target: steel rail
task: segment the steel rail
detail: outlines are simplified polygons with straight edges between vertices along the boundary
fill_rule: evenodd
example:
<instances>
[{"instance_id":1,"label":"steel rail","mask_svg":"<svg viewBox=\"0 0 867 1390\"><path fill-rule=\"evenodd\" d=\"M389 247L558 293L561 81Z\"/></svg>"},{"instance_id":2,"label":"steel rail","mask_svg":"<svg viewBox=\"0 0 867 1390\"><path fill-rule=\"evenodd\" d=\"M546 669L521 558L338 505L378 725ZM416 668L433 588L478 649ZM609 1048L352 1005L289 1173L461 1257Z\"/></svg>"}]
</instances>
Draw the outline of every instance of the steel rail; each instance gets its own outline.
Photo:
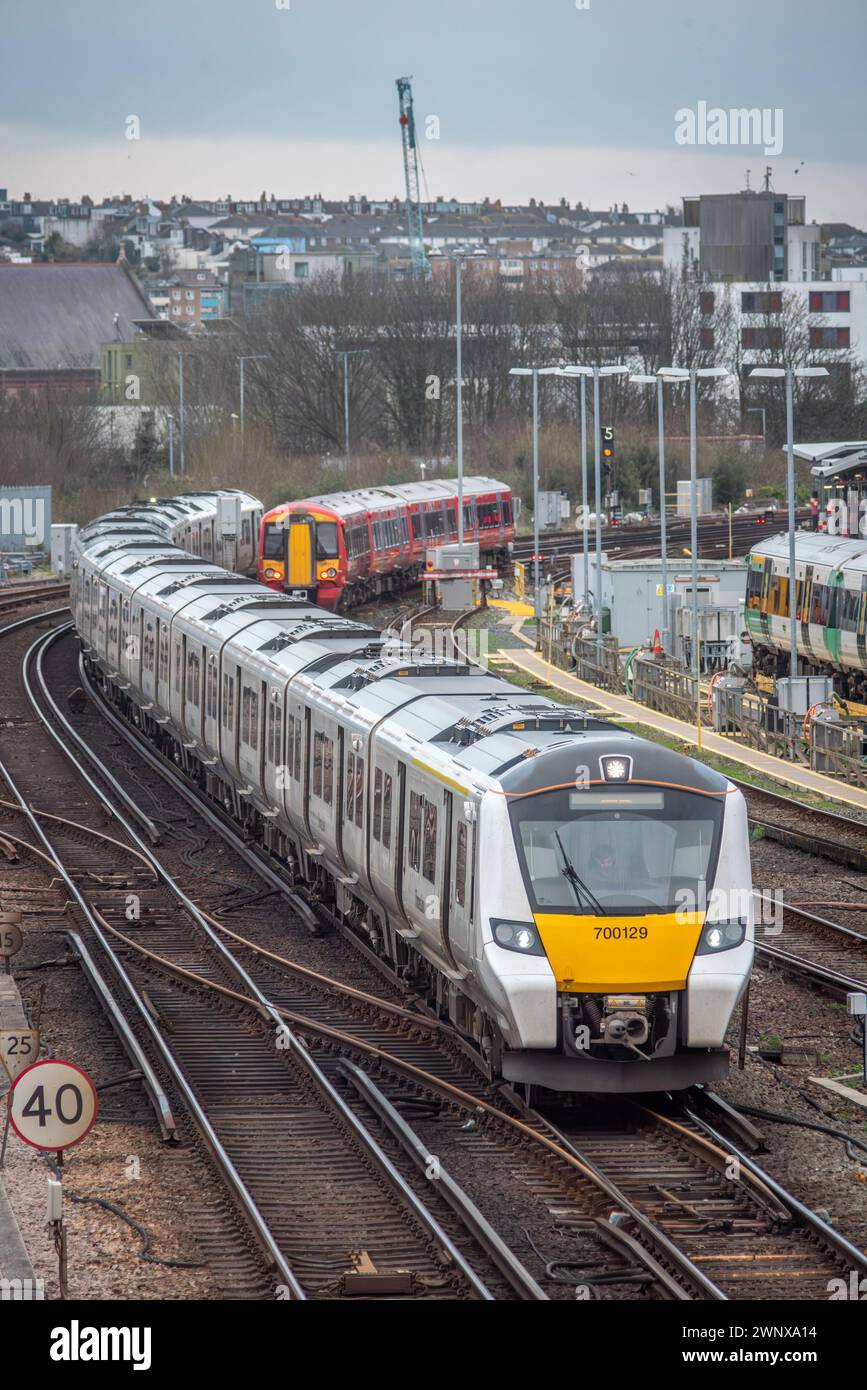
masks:
<instances>
[{"instance_id":1,"label":"steel rail","mask_svg":"<svg viewBox=\"0 0 867 1390\"><path fill-rule=\"evenodd\" d=\"M779 1183L748 1155L721 1134L705 1119L699 1115L688 1104L683 1107L682 1114L699 1127L716 1143L737 1159L739 1163L767 1188L787 1208L800 1225L805 1226L854 1268L867 1274L867 1254L834 1229L817 1213L803 1203ZM662 1117L668 1123L675 1127L675 1122Z\"/></svg>"},{"instance_id":2,"label":"steel rail","mask_svg":"<svg viewBox=\"0 0 867 1390\"><path fill-rule=\"evenodd\" d=\"M240 996L248 1004L255 1003L261 1017L270 1022L291 1050L293 1058L334 1114L352 1134L374 1163L387 1183L434 1240L441 1243L462 1273L474 1295L489 1302L494 1297L456 1249L452 1250L448 1238L393 1167L388 1158L298 1038L287 1025L284 1015L266 996L211 926L210 922L107 798L95 788L103 803L133 838L161 880L186 910L247 994ZM31 650L36 650L36 669L42 697L64 730L74 732L48 689L43 667L44 652L68 630L60 628L38 639ZM267 1247L296 1297L305 1298L302 1287L283 1259L236 1169L237 1183L236 1190L247 1197L257 1220L257 1230L267 1232ZM77 761L47 721L42 722L71 761ZM222 1148L217 1135L199 1106L214 1142ZM25 671L25 685L31 704L37 706ZM91 750L87 750L91 763L98 764L99 760ZM114 929L108 929L130 944L136 944ZM97 912L102 928L110 925ZM186 1087L185 1099L193 1093ZM76 741L84 744L76 733ZM116 954L109 945L109 954Z\"/></svg>"},{"instance_id":3,"label":"steel rail","mask_svg":"<svg viewBox=\"0 0 867 1390\"><path fill-rule=\"evenodd\" d=\"M338 1064L338 1070L346 1077L379 1117L419 1170L429 1176L433 1162L437 1190L449 1205L521 1299L529 1301L548 1301L548 1297L525 1267L507 1246L465 1191L444 1168L368 1075L356 1065L345 1059Z\"/></svg>"},{"instance_id":4,"label":"steel rail","mask_svg":"<svg viewBox=\"0 0 867 1390\"><path fill-rule=\"evenodd\" d=\"M27 809L26 802L1 761L0 771L27 814L33 828L56 864L58 871L113 966L141 1022L183 1097L185 1104L203 1136L229 1187L241 1203L253 1228L294 1299L304 1300L306 1296L269 1230L246 1185L185 1076L177 1064L123 963L109 942L97 916L86 900L36 819ZM22 672L27 698L35 710L39 705L29 677L28 667L35 654L37 662L37 678L62 727L68 722L45 687L40 658L46 647L56 640L65 628L50 632L37 639L25 655ZM98 798L150 862L165 885L173 888L173 881L155 858L146 844L105 794L88 778ZM75 769L81 770L74 754L50 723L43 719L43 726ZM195 907L178 888L177 895L194 916L199 916ZM161 1100L151 1097L158 1115L162 1114L168 1099L162 1094ZM246 979L246 974L235 964L235 973ZM211 931L202 920L202 927L209 936Z\"/></svg>"}]
</instances>

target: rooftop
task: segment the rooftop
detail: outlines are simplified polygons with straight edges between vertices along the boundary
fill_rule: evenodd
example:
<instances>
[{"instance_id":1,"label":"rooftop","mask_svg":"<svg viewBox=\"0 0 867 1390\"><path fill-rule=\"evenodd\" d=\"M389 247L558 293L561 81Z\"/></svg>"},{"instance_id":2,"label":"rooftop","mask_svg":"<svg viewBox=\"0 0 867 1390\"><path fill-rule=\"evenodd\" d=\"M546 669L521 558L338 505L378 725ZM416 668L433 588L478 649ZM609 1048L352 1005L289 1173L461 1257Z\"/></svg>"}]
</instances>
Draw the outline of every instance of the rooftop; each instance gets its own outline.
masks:
<instances>
[{"instance_id":1,"label":"rooftop","mask_svg":"<svg viewBox=\"0 0 867 1390\"><path fill-rule=\"evenodd\" d=\"M128 340L135 336L134 321L152 317L151 304L125 269L117 264L61 262L21 265L0 263L0 370L54 370L100 368L100 344L113 339Z\"/></svg>"}]
</instances>

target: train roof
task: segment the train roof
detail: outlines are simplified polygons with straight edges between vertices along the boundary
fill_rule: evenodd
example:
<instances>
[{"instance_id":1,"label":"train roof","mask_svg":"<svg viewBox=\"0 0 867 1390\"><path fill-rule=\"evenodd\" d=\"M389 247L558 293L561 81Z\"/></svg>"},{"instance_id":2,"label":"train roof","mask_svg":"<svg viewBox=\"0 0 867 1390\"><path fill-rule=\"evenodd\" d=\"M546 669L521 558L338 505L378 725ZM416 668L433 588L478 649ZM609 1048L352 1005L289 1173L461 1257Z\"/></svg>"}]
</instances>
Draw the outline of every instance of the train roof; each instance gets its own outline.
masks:
<instances>
[{"instance_id":1,"label":"train roof","mask_svg":"<svg viewBox=\"0 0 867 1390\"><path fill-rule=\"evenodd\" d=\"M342 518L369 511L383 510L395 506L450 499L457 495L457 480L442 479L345 491L299 499L280 504L267 513L266 517L287 513L291 509L314 507L329 509ZM463 479L464 498L471 498L493 492L510 492L508 485L490 477L472 476Z\"/></svg>"},{"instance_id":2,"label":"train roof","mask_svg":"<svg viewBox=\"0 0 867 1390\"><path fill-rule=\"evenodd\" d=\"M804 563L838 568L845 565L861 570L867 562L867 539L838 536L796 530L795 544L796 560ZM752 547L750 555L789 561L789 532L767 537Z\"/></svg>"}]
</instances>

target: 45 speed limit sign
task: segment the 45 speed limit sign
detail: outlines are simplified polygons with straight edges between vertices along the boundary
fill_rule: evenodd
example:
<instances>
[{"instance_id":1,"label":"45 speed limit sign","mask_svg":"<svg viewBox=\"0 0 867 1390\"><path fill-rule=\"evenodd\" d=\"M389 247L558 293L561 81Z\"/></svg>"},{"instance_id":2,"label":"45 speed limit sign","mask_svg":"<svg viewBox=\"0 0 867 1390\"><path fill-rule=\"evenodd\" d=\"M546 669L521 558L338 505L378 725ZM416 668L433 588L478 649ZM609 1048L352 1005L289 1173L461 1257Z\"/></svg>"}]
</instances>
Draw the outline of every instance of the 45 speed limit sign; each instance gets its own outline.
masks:
<instances>
[{"instance_id":1,"label":"45 speed limit sign","mask_svg":"<svg viewBox=\"0 0 867 1390\"><path fill-rule=\"evenodd\" d=\"M98 1113L98 1097L93 1081L84 1070L69 1062L55 1059L47 1059L33 1064L19 1073L9 1093L9 1116L12 1127L22 1140L35 1148L54 1151L68 1148L80 1142L92 1127Z\"/></svg>"}]
</instances>

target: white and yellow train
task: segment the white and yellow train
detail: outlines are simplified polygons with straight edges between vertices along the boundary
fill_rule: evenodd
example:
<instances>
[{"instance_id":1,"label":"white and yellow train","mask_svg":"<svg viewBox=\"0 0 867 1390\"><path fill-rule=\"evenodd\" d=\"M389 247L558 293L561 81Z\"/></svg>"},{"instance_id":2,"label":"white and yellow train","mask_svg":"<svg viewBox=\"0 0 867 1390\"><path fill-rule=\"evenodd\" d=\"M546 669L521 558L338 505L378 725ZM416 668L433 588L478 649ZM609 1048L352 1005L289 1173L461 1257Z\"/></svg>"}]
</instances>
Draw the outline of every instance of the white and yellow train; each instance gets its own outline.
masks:
<instances>
[{"instance_id":1,"label":"white and yellow train","mask_svg":"<svg viewBox=\"0 0 867 1390\"><path fill-rule=\"evenodd\" d=\"M176 545L159 505L144 518L122 513L99 519L76 538L71 602L87 665L117 706L377 952L410 979L484 1056L493 1075L564 1091L624 1092L677 1088L725 1074L725 1031L751 971L753 930L747 815L742 795L724 777L679 754L513 686L471 665L390 648L378 631L254 583Z\"/></svg>"}]
</instances>

